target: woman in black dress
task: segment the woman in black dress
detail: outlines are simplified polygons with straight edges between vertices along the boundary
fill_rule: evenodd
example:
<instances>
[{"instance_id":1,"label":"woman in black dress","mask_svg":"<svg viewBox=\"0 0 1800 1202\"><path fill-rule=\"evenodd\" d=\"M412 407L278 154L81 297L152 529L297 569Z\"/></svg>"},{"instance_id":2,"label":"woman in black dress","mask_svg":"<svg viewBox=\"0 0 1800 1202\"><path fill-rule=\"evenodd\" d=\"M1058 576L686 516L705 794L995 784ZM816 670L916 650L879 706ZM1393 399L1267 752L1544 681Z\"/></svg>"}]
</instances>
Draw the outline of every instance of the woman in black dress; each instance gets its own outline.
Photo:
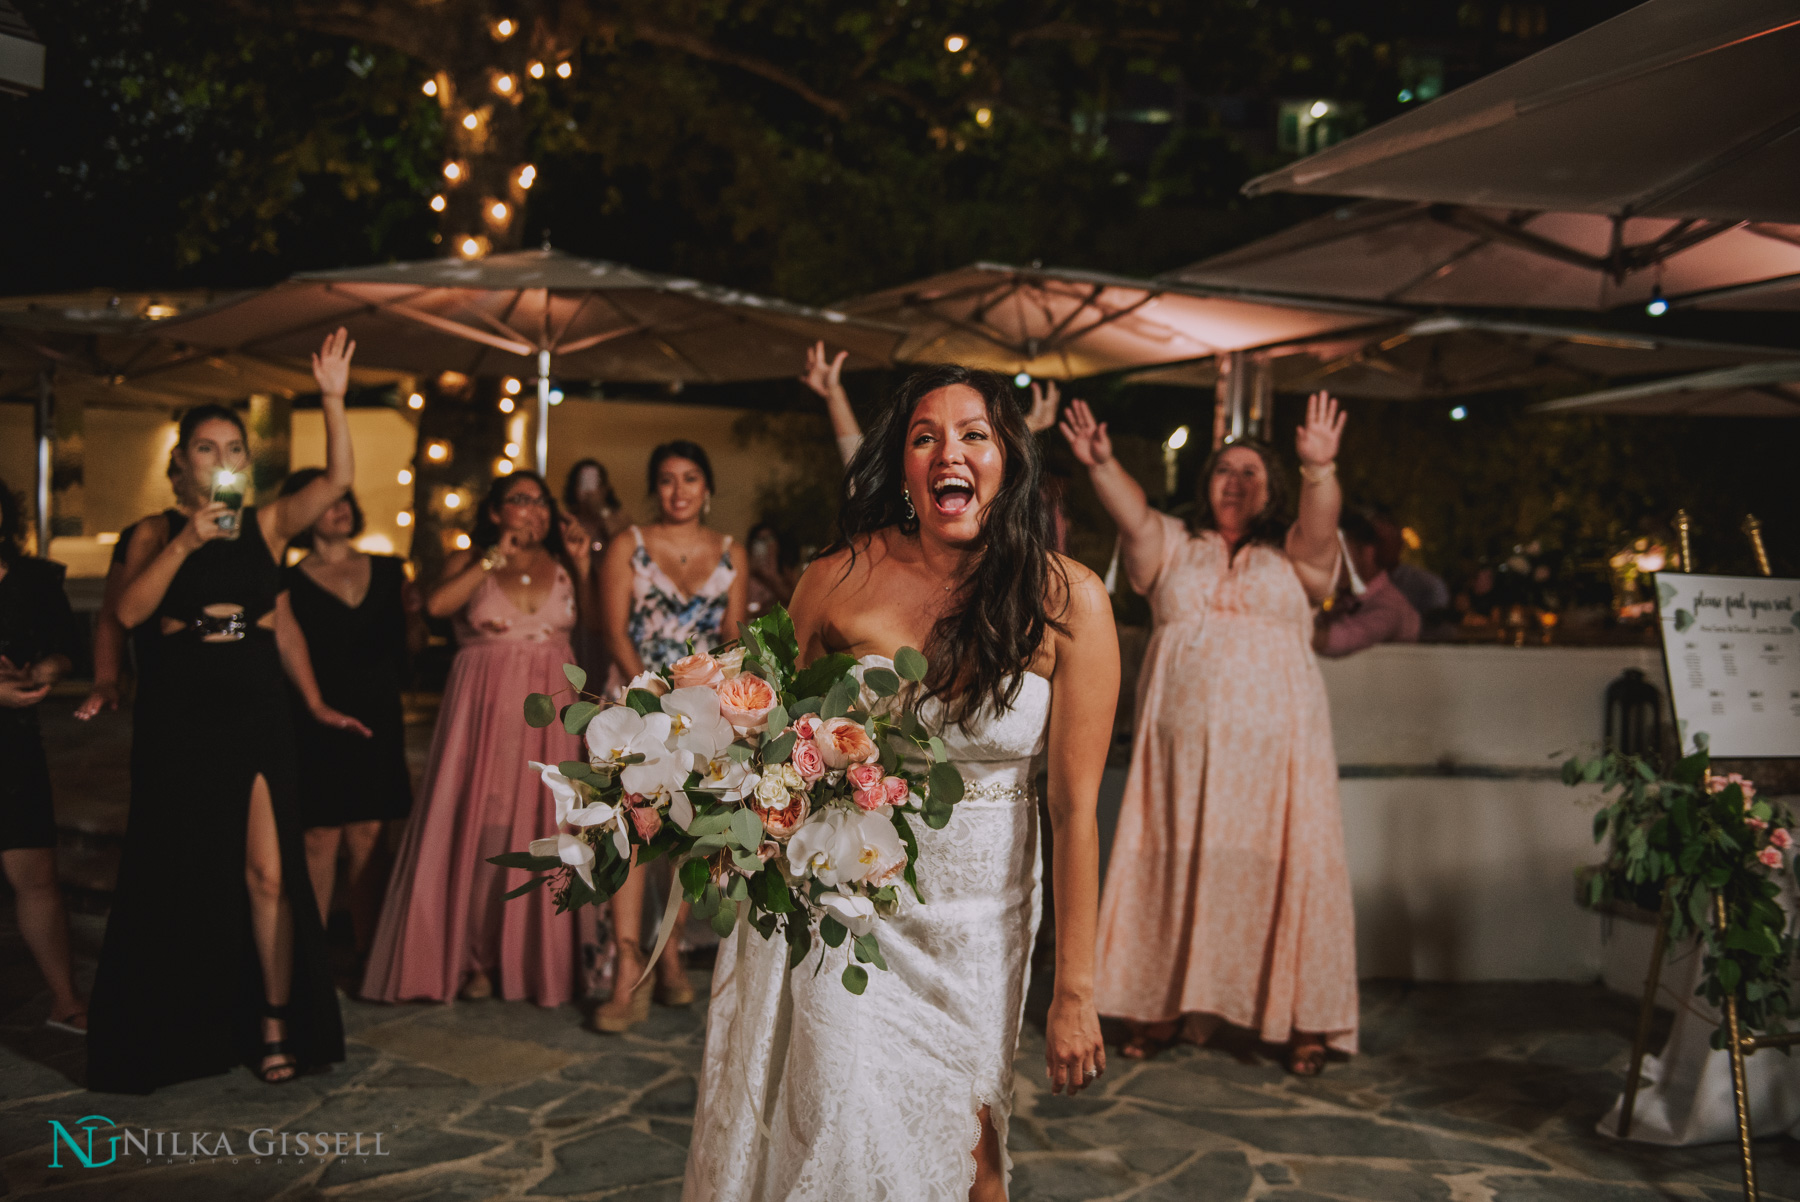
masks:
<instances>
[{"instance_id":1,"label":"woman in black dress","mask_svg":"<svg viewBox=\"0 0 1800 1202\"><path fill-rule=\"evenodd\" d=\"M330 712L351 716L359 725L351 729L319 716L303 688L295 690L300 806L311 882L323 924L328 926L340 847L347 858L347 894L359 955L366 954L380 910L386 867L376 855L384 822L405 819L413 798L405 756L401 688L408 674L408 612L417 610L403 560L393 556L364 554L351 543L363 530L363 515L353 493L346 493L288 545L310 553L283 572L290 608L303 636L319 699ZM280 489L283 497L298 494L326 473L321 468L307 468L290 474Z\"/></svg>"},{"instance_id":2,"label":"woman in black dress","mask_svg":"<svg viewBox=\"0 0 1800 1202\"><path fill-rule=\"evenodd\" d=\"M121 868L91 1006L88 1085L99 1091L138 1093L249 1063L266 1083L344 1058L342 1025L306 868L296 786L293 727L278 649L281 580L275 553L351 486L353 463L344 400L353 345L342 329L328 338L313 362L326 423L328 473L308 488L265 507L232 508L216 497L249 469L244 427L232 411L206 405L183 416L178 443L182 509L142 521L133 534L118 617L127 630L149 621L162 637L140 680L134 741L132 801Z\"/></svg>"},{"instance_id":3,"label":"woman in black dress","mask_svg":"<svg viewBox=\"0 0 1800 1202\"><path fill-rule=\"evenodd\" d=\"M20 515L12 491L0 480L0 864L15 893L19 930L52 991L52 1006L46 1025L75 1034L86 1030L86 1009L73 985L67 917L55 875L56 833L48 765L39 730L37 708L53 684L70 669L77 639L74 619L62 585L64 567L44 559L23 556L19 549Z\"/></svg>"}]
</instances>

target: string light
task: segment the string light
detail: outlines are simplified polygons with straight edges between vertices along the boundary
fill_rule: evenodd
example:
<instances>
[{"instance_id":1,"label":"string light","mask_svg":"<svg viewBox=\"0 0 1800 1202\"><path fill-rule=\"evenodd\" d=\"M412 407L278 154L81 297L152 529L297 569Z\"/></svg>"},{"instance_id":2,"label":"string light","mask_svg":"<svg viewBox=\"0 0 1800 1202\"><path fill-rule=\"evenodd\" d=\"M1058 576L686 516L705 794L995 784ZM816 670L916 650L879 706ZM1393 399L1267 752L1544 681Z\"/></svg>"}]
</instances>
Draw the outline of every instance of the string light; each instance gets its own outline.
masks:
<instances>
[{"instance_id":1,"label":"string light","mask_svg":"<svg viewBox=\"0 0 1800 1202\"><path fill-rule=\"evenodd\" d=\"M503 413L510 413L514 411L515 407L515 403L511 397L502 397L498 403L499 410Z\"/></svg>"},{"instance_id":2,"label":"string light","mask_svg":"<svg viewBox=\"0 0 1800 1202\"><path fill-rule=\"evenodd\" d=\"M1452 408L1449 415L1452 421L1462 421L1468 416L1468 412L1465 406L1458 405Z\"/></svg>"},{"instance_id":3,"label":"string light","mask_svg":"<svg viewBox=\"0 0 1800 1202\"><path fill-rule=\"evenodd\" d=\"M422 90L423 94L429 97L434 97L438 95L439 89L439 85L435 79L427 79L422 86Z\"/></svg>"},{"instance_id":4,"label":"string light","mask_svg":"<svg viewBox=\"0 0 1800 1202\"><path fill-rule=\"evenodd\" d=\"M550 405L555 406L560 405L564 399L564 394L562 390L558 389L551 389L548 398Z\"/></svg>"},{"instance_id":5,"label":"string light","mask_svg":"<svg viewBox=\"0 0 1800 1202\"><path fill-rule=\"evenodd\" d=\"M489 214L492 220L498 223L505 223L509 216L509 208L504 202L494 201L489 210Z\"/></svg>"},{"instance_id":6,"label":"string light","mask_svg":"<svg viewBox=\"0 0 1800 1202\"><path fill-rule=\"evenodd\" d=\"M472 544L469 534L459 532L453 540L455 548L459 550L466 550L470 548Z\"/></svg>"},{"instance_id":7,"label":"string light","mask_svg":"<svg viewBox=\"0 0 1800 1202\"><path fill-rule=\"evenodd\" d=\"M529 64L527 71L531 78L536 79L542 79L545 74L545 65L540 61L534 61Z\"/></svg>"},{"instance_id":8,"label":"string light","mask_svg":"<svg viewBox=\"0 0 1800 1202\"><path fill-rule=\"evenodd\" d=\"M1024 388L1030 385L1032 378L1028 372L1021 371L1015 375L1014 379L1015 387Z\"/></svg>"},{"instance_id":9,"label":"string light","mask_svg":"<svg viewBox=\"0 0 1800 1202\"><path fill-rule=\"evenodd\" d=\"M570 62L565 61L558 64L556 72L559 78L568 79L572 76L572 66Z\"/></svg>"},{"instance_id":10,"label":"string light","mask_svg":"<svg viewBox=\"0 0 1800 1202\"><path fill-rule=\"evenodd\" d=\"M462 178L464 169L458 161L448 161L443 168L443 174L445 178L453 183L458 181Z\"/></svg>"},{"instance_id":11,"label":"string light","mask_svg":"<svg viewBox=\"0 0 1800 1202\"><path fill-rule=\"evenodd\" d=\"M448 458L449 450L448 445L441 440L434 440L427 444L426 454L429 459L435 462L443 462Z\"/></svg>"},{"instance_id":12,"label":"string light","mask_svg":"<svg viewBox=\"0 0 1800 1202\"><path fill-rule=\"evenodd\" d=\"M420 394L415 392L410 395L407 400L407 405L409 409L415 410L420 410L424 407L425 401L424 397Z\"/></svg>"},{"instance_id":13,"label":"string light","mask_svg":"<svg viewBox=\"0 0 1800 1202\"><path fill-rule=\"evenodd\" d=\"M518 395L522 389L522 383L520 379L513 377L507 377L504 381L503 386L506 392L510 395Z\"/></svg>"},{"instance_id":14,"label":"string light","mask_svg":"<svg viewBox=\"0 0 1800 1202\"><path fill-rule=\"evenodd\" d=\"M403 486L410 485L413 481L413 474L411 470L402 468L397 474L397 483Z\"/></svg>"},{"instance_id":15,"label":"string light","mask_svg":"<svg viewBox=\"0 0 1800 1202\"><path fill-rule=\"evenodd\" d=\"M470 112L463 118L461 123L465 129L472 131L478 128L479 124L479 118L474 112Z\"/></svg>"},{"instance_id":16,"label":"string light","mask_svg":"<svg viewBox=\"0 0 1800 1202\"><path fill-rule=\"evenodd\" d=\"M534 184L537 172L534 165L526 164L519 171L517 178L519 186L523 189L530 189Z\"/></svg>"},{"instance_id":17,"label":"string light","mask_svg":"<svg viewBox=\"0 0 1800 1202\"><path fill-rule=\"evenodd\" d=\"M452 490L444 496L444 503L447 508L451 509L455 509L460 507L462 503L462 495L457 491Z\"/></svg>"},{"instance_id":18,"label":"string light","mask_svg":"<svg viewBox=\"0 0 1800 1202\"><path fill-rule=\"evenodd\" d=\"M518 30L515 22L508 18L502 18L494 24L492 28L494 37L498 40L504 41L510 38Z\"/></svg>"},{"instance_id":19,"label":"string light","mask_svg":"<svg viewBox=\"0 0 1800 1202\"><path fill-rule=\"evenodd\" d=\"M1177 428L1169 437L1165 445L1171 450L1180 450L1187 444L1190 434L1189 426L1184 425Z\"/></svg>"},{"instance_id":20,"label":"string light","mask_svg":"<svg viewBox=\"0 0 1800 1202\"><path fill-rule=\"evenodd\" d=\"M510 458L501 458L496 461L495 468L496 474L503 476L511 474L514 470L514 464Z\"/></svg>"},{"instance_id":21,"label":"string light","mask_svg":"<svg viewBox=\"0 0 1800 1202\"><path fill-rule=\"evenodd\" d=\"M410 526L414 516L408 511L401 511L396 514L395 521L396 525L403 528Z\"/></svg>"},{"instance_id":22,"label":"string light","mask_svg":"<svg viewBox=\"0 0 1800 1202\"><path fill-rule=\"evenodd\" d=\"M470 235L459 239L458 248L463 257L472 259L480 257L486 253L489 245L488 241L484 236Z\"/></svg>"},{"instance_id":23,"label":"string light","mask_svg":"<svg viewBox=\"0 0 1800 1202\"><path fill-rule=\"evenodd\" d=\"M1320 100L1313 103L1310 107L1309 112L1310 116L1316 119L1325 117L1330 111L1330 106L1326 101Z\"/></svg>"},{"instance_id":24,"label":"string light","mask_svg":"<svg viewBox=\"0 0 1800 1202\"><path fill-rule=\"evenodd\" d=\"M974 117L977 124L981 126L986 127L991 124L993 115L991 109L983 107L976 110Z\"/></svg>"},{"instance_id":25,"label":"string light","mask_svg":"<svg viewBox=\"0 0 1800 1202\"><path fill-rule=\"evenodd\" d=\"M500 74L494 79L494 90L502 95L510 95L514 90L516 83L514 77L509 74Z\"/></svg>"},{"instance_id":26,"label":"string light","mask_svg":"<svg viewBox=\"0 0 1800 1202\"><path fill-rule=\"evenodd\" d=\"M947 51L951 53L958 53L967 47L968 43L964 36L954 34L946 37L944 44Z\"/></svg>"},{"instance_id":27,"label":"string light","mask_svg":"<svg viewBox=\"0 0 1800 1202\"><path fill-rule=\"evenodd\" d=\"M430 203L430 208L435 212L443 212L447 206L447 200L445 196L441 194L437 194L432 197Z\"/></svg>"},{"instance_id":28,"label":"string light","mask_svg":"<svg viewBox=\"0 0 1800 1202\"><path fill-rule=\"evenodd\" d=\"M505 455L512 458L516 458L520 453L520 445L516 442L508 442L504 447Z\"/></svg>"}]
</instances>

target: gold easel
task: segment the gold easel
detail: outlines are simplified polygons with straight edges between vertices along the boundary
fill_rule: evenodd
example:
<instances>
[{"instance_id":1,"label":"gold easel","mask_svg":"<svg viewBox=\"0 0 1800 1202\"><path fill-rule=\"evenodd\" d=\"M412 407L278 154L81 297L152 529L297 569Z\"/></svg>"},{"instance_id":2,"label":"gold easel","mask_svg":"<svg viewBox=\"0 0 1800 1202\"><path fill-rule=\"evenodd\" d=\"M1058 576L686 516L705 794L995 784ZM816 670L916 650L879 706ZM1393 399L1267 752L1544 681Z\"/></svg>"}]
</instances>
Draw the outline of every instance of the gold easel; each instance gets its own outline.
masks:
<instances>
[{"instance_id":1,"label":"gold easel","mask_svg":"<svg viewBox=\"0 0 1800 1202\"><path fill-rule=\"evenodd\" d=\"M1746 1073L1746 1055L1764 1049L1800 1045L1800 1032L1766 1035L1744 1035L1740 1025L1736 992L1725 998L1723 1018L1730 1061L1746 1202L1757 1202L1758 1197ZM1618 1132L1620 1138L1629 1138L1644 1056L1647 1049L1670 920L1672 894L1665 885L1622 1104ZM1773 575L1761 534L1761 523L1752 515L1746 515L1742 529L1750 540L1762 576ZM1690 547L1690 519L1685 510L1678 510L1675 521L1684 573L1693 571ZM1721 947L1725 941L1728 915L1724 897L1715 893L1713 921ZM1710 784L1710 770L1703 786Z\"/></svg>"}]
</instances>

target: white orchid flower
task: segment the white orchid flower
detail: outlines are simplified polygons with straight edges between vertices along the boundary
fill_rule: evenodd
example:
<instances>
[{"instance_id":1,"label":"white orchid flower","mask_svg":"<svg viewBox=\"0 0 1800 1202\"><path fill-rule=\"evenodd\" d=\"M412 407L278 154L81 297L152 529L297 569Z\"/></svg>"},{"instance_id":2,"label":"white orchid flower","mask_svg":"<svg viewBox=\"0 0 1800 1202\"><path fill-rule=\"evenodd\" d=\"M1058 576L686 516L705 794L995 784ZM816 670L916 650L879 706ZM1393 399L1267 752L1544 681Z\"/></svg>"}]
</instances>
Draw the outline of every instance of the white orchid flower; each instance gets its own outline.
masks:
<instances>
[{"instance_id":1,"label":"white orchid flower","mask_svg":"<svg viewBox=\"0 0 1800 1202\"><path fill-rule=\"evenodd\" d=\"M820 906L838 920L853 936L860 937L868 934L873 930L876 917L876 909L872 900L862 895L839 893L824 893L819 900Z\"/></svg>"},{"instance_id":2,"label":"white orchid flower","mask_svg":"<svg viewBox=\"0 0 1800 1202\"><path fill-rule=\"evenodd\" d=\"M593 850L586 842L577 836L565 833L560 833L552 837L530 841L529 852L535 856L553 857L573 868L588 888L593 889L591 867L595 858Z\"/></svg>"},{"instance_id":3,"label":"white orchid flower","mask_svg":"<svg viewBox=\"0 0 1800 1202\"><path fill-rule=\"evenodd\" d=\"M721 715L717 693L711 688L699 686L674 690L662 699L663 712L671 721L668 749L690 751L705 761L720 756L736 737L730 722Z\"/></svg>"},{"instance_id":4,"label":"white orchid flower","mask_svg":"<svg viewBox=\"0 0 1800 1202\"><path fill-rule=\"evenodd\" d=\"M531 767L540 771L541 778L552 794L556 808L556 823L561 826L566 820L566 816L579 805L582 799L574 783L554 766L533 761L529 762Z\"/></svg>"},{"instance_id":5,"label":"white orchid flower","mask_svg":"<svg viewBox=\"0 0 1800 1202\"><path fill-rule=\"evenodd\" d=\"M747 763L737 761L727 756L718 756L709 761L693 763L692 769L701 773L702 779L699 787L710 792L718 790L721 800L729 802L740 801L752 795L761 779Z\"/></svg>"},{"instance_id":6,"label":"white orchid flower","mask_svg":"<svg viewBox=\"0 0 1800 1202\"><path fill-rule=\"evenodd\" d=\"M851 815L849 811L835 807L824 807L795 832L788 843L788 860L793 872L800 877L813 876L832 889L856 879L857 858L860 847L854 833L847 825Z\"/></svg>"},{"instance_id":7,"label":"white orchid flower","mask_svg":"<svg viewBox=\"0 0 1800 1202\"><path fill-rule=\"evenodd\" d=\"M584 807L571 810L561 818L565 824L581 828L596 826L603 827L621 817L621 811L616 807L603 802L595 802Z\"/></svg>"},{"instance_id":8,"label":"white orchid flower","mask_svg":"<svg viewBox=\"0 0 1800 1202\"><path fill-rule=\"evenodd\" d=\"M684 791L677 790L672 793L669 808L670 819L683 831L687 831L695 816L695 812L691 801Z\"/></svg>"},{"instance_id":9,"label":"white orchid flower","mask_svg":"<svg viewBox=\"0 0 1800 1202\"><path fill-rule=\"evenodd\" d=\"M846 825L852 831L856 847L855 864L849 879L880 887L894 880L907 863L907 856L898 834L888 816L888 807L875 811L859 811L850 815Z\"/></svg>"},{"instance_id":10,"label":"white orchid flower","mask_svg":"<svg viewBox=\"0 0 1800 1202\"><path fill-rule=\"evenodd\" d=\"M642 738L646 727L646 718L627 706L609 706L593 717L587 726L585 737L591 761L596 767L605 764L612 764L632 753L633 744Z\"/></svg>"},{"instance_id":11,"label":"white orchid flower","mask_svg":"<svg viewBox=\"0 0 1800 1202\"><path fill-rule=\"evenodd\" d=\"M634 677L620 692L621 701L631 690L646 690L659 697L669 692L669 684L655 672L646 670Z\"/></svg>"}]
</instances>

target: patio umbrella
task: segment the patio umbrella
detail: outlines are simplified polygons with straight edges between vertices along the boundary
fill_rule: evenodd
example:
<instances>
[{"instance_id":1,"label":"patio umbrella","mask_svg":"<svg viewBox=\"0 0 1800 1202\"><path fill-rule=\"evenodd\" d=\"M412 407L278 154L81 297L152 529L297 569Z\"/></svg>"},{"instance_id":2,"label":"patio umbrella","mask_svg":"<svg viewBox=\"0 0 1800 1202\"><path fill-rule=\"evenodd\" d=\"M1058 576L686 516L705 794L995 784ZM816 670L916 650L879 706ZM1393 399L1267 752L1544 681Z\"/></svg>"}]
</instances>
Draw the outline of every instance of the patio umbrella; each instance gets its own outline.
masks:
<instances>
[{"instance_id":1,"label":"patio umbrella","mask_svg":"<svg viewBox=\"0 0 1800 1202\"><path fill-rule=\"evenodd\" d=\"M1066 269L1024 268L980 261L964 268L840 303L844 312L908 328L908 334L896 357L911 362L952 362L990 370L1053 378L1071 378L1310 338L1393 320L1396 310L1328 300L1271 300L1248 290L1191 288L1180 284Z\"/></svg>"},{"instance_id":2,"label":"patio umbrella","mask_svg":"<svg viewBox=\"0 0 1800 1202\"><path fill-rule=\"evenodd\" d=\"M1615 414L1758 417L1800 417L1800 363L1790 361L1745 365L1574 396L1533 406L1533 412L1570 412Z\"/></svg>"},{"instance_id":3,"label":"patio umbrella","mask_svg":"<svg viewBox=\"0 0 1800 1202\"><path fill-rule=\"evenodd\" d=\"M1613 381L1749 363L1771 363L1790 371L1800 359L1793 351L1459 315L1425 317L1356 339L1329 338L1295 346L1271 362L1275 391L1294 393L1325 389L1343 397L1392 400L1445 399L1520 388L1589 390ZM1133 382L1211 386L1217 379L1216 363L1209 361L1136 373Z\"/></svg>"},{"instance_id":4,"label":"patio umbrella","mask_svg":"<svg viewBox=\"0 0 1800 1202\"><path fill-rule=\"evenodd\" d=\"M1326 297L1390 304L1606 310L1663 298L1670 304L1741 308L1787 307L1800 303L1800 224L1690 222L1648 217L1616 218L1579 212L1510 211L1493 207L1378 200L1350 204L1235 250L1162 276L1173 283L1208 288L1257 288L1275 296Z\"/></svg>"},{"instance_id":5,"label":"patio umbrella","mask_svg":"<svg viewBox=\"0 0 1800 1202\"><path fill-rule=\"evenodd\" d=\"M470 375L532 375L538 382L537 467L542 472L548 459L547 425L551 375L621 382L707 383L776 378L800 373L806 346L821 338L850 351L850 367L887 365L902 333L834 313L612 263L576 258L546 247L471 260L439 259L302 274L267 290L170 321L158 331L166 338L195 346L282 357L305 355L327 331L345 325L357 343L357 360L377 366L425 372L453 370Z\"/></svg>"},{"instance_id":6,"label":"patio umbrella","mask_svg":"<svg viewBox=\"0 0 1800 1202\"><path fill-rule=\"evenodd\" d=\"M1793 0L1730 0L1726 3L1650 1L1380 126L1245 185L1248 195L1287 191L1453 203L1481 207L1691 220L1696 235L1710 222L1800 222L1800 89L1793 86L1794 64L1800 61L1800 5Z\"/></svg>"}]
</instances>

